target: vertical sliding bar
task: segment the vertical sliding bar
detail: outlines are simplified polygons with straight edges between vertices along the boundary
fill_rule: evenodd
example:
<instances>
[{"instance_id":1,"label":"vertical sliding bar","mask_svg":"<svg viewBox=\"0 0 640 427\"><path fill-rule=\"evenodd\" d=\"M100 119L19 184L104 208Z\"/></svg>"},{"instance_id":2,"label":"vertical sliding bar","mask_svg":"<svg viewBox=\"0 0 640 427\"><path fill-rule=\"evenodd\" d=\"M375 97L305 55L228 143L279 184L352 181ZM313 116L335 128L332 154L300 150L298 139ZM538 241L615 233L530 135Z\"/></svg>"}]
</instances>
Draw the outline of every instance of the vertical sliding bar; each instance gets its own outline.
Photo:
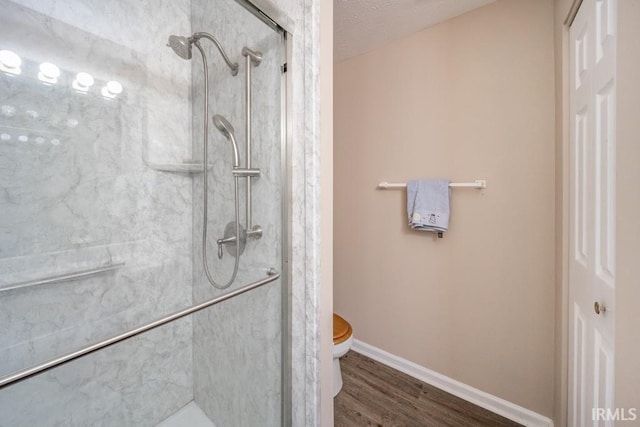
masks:
<instances>
[{"instance_id":1,"label":"vertical sliding bar","mask_svg":"<svg viewBox=\"0 0 640 427\"><path fill-rule=\"evenodd\" d=\"M251 170L251 68L252 64L258 66L262 60L262 52L253 51L245 46L242 50L242 55L246 57L246 83L245 102L246 108L245 112L246 122L246 166L247 170ZM251 177L248 174L246 186L246 229L248 237L253 236L260 239L263 230L258 226L254 227L252 221L252 212Z\"/></svg>"},{"instance_id":2,"label":"vertical sliding bar","mask_svg":"<svg viewBox=\"0 0 640 427\"><path fill-rule=\"evenodd\" d=\"M246 131L245 135L246 139L245 151L246 159L246 168L251 169L252 162L251 145L251 56L247 54L246 57L246 81L245 116ZM252 217L251 213L252 209L252 202L251 188L252 180L250 176L246 176L246 181L246 231L249 232L252 227ZM243 54L247 52L243 48Z\"/></svg>"}]
</instances>

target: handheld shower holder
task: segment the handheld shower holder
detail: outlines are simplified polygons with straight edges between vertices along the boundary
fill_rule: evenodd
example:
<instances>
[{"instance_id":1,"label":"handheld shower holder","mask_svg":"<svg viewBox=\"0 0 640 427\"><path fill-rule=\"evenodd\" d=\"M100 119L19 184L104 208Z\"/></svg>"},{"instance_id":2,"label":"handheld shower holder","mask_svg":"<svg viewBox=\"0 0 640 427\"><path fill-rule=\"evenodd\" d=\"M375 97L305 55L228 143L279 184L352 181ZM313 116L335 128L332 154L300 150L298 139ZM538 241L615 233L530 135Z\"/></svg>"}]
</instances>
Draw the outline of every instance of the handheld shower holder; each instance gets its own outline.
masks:
<instances>
[{"instance_id":1,"label":"handheld shower holder","mask_svg":"<svg viewBox=\"0 0 640 427\"><path fill-rule=\"evenodd\" d=\"M261 172L259 168L235 168L233 171L233 175L236 177L246 177L248 181L253 178L257 178L261 176ZM263 232L261 225L247 225L252 228L246 230L246 237L249 238L261 239Z\"/></svg>"},{"instance_id":2,"label":"handheld shower holder","mask_svg":"<svg viewBox=\"0 0 640 427\"><path fill-rule=\"evenodd\" d=\"M260 169L256 168L234 168L232 174L233 172L233 176L242 177L259 177L261 173Z\"/></svg>"}]
</instances>

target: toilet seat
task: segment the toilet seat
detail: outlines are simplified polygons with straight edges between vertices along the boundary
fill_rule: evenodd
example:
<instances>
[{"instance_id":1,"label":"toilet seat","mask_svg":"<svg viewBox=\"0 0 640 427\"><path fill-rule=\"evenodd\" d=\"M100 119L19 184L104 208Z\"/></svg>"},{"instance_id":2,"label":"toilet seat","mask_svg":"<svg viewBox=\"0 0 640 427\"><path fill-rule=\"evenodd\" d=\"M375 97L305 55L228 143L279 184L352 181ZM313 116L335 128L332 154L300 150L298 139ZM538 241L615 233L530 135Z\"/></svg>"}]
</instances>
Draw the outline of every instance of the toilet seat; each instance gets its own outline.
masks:
<instances>
[{"instance_id":1,"label":"toilet seat","mask_svg":"<svg viewBox=\"0 0 640 427\"><path fill-rule=\"evenodd\" d=\"M350 324L346 320L340 316L334 313L333 316L333 341L334 345L342 343L346 341L351 337L352 333L352 328Z\"/></svg>"},{"instance_id":2,"label":"toilet seat","mask_svg":"<svg viewBox=\"0 0 640 427\"><path fill-rule=\"evenodd\" d=\"M354 339L351 325L342 317L334 313L333 316L333 394L334 398L338 394L342 387L343 383L339 359L347 353L353 345Z\"/></svg>"}]
</instances>

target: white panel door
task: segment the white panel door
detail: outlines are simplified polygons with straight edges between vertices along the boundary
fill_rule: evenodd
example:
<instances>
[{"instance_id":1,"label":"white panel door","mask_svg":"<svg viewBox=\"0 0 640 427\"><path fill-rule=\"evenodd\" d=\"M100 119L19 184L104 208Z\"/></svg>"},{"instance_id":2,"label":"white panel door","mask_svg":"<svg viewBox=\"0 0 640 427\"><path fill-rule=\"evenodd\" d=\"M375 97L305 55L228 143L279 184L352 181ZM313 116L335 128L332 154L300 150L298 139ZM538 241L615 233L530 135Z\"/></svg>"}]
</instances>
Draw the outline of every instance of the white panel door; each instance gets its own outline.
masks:
<instances>
[{"instance_id":1,"label":"white panel door","mask_svg":"<svg viewBox=\"0 0 640 427\"><path fill-rule=\"evenodd\" d=\"M614 394L615 246L615 66L616 0L584 0L570 29L570 127L569 292L569 426L613 426L615 417Z\"/></svg>"}]
</instances>

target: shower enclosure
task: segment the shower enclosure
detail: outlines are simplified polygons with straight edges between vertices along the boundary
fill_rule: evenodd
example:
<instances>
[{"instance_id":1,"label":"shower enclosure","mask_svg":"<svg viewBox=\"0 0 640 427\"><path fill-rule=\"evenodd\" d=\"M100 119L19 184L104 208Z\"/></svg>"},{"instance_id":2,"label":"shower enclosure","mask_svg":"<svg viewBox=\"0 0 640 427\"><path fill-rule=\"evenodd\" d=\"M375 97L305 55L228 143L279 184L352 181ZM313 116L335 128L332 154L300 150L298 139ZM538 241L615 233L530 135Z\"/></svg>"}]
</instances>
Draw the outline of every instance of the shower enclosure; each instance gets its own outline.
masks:
<instances>
[{"instance_id":1,"label":"shower enclosure","mask_svg":"<svg viewBox=\"0 0 640 427\"><path fill-rule=\"evenodd\" d=\"M289 293L287 279L287 154L285 133L286 33L244 0L112 1L0 0L0 295L0 426L273 426L289 424Z\"/></svg>"}]
</instances>

